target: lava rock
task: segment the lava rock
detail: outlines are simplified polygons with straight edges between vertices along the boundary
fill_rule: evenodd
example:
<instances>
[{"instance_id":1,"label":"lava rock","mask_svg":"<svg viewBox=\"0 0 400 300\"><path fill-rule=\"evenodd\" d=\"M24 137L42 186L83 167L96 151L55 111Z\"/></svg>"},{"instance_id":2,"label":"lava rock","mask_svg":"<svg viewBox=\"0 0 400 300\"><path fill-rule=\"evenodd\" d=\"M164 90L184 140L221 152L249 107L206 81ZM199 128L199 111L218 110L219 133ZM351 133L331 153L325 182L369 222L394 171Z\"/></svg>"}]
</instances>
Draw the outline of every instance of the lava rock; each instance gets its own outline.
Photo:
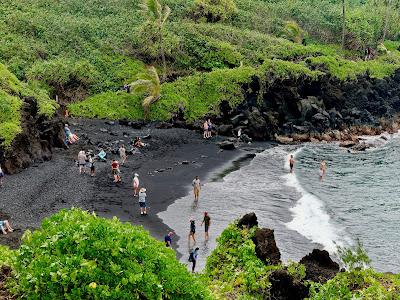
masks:
<instances>
[{"instance_id":1,"label":"lava rock","mask_svg":"<svg viewBox=\"0 0 400 300\"><path fill-rule=\"evenodd\" d=\"M232 134L233 126L229 124L230 125L220 125L217 129L218 134L225 136L233 135Z\"/></svg>"},{"instance_id":2,"label":"lava rock","mask_svg":"<svg viewBox=\"0 0 400 300\"><path fill-rule=\"evenodd\" d=\"M300 260L300 263L304 265L306 269L306 275L305 279L310 280L315 282L324 283L336 276L340 269L339 265L330 258L329 253L325 250L314 249L311 253L307 255Z\"/></svg>"},{"instance_id":3,"label":"lava rock","mask_svg":"<svg viewBox=\"0 0 400 300\"><path fill-rule=\"evenodd\" d=\"M258 226L258 223L256 214L253 212L254 213L249 213L243 216L239 221L237 225L240 228L244 227L251 228L255 226Z\"/></svg>"},{"instance_id":4,"label":"lava rock","mask_svg":"<svg viewBox=\"0 0 400 300\"><path fill-rule=\"evenodd\" d=\"M224 141L219 143L219 147L224 150L235 150L236 148L236 147L234 143L235 142L228 141Z\"/></svg>"},{"instance_id":5,"label":"lava rock","mask_svg":"<svg viewBox=\"0 0 400 300\"><path fill-rule=\"evenodd\" d=\"M276 244L274 234L274 230L264 228L262 229L257 229L254 236L253 241L256 247L255 248L256 254L258 258L268 265L276 265L282 262L280 260L281 255L279 250Z\"/></svg>"},{"instance_id":6,"label":"lava rock","mask_svg":"<svg viewBox=\"0 0 400 300\"><path fill-rule=\"evenodd\" d=\"M286 270L276 270L270 274L269 279L271 284L270 293L270 299L289 300L301 300L309 296L309 292L307 287L303 284L294 279Z\"/></svg>"}]
</instances>

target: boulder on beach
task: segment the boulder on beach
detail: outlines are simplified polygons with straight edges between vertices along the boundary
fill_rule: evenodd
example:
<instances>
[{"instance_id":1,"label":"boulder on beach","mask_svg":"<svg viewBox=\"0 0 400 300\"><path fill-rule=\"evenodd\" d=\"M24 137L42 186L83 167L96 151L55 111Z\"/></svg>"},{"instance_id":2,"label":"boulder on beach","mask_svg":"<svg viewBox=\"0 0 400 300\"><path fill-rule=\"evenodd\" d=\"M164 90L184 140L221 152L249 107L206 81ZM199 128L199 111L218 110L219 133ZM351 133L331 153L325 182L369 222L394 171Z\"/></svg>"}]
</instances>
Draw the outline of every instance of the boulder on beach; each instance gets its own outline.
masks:
<instances>
[{"instance_id":1,"label":"boulder on beach","mask_svg":"<svg viewBox=\"0 0 400 300\"><path fill-rule=\"evenodd\" d=\"M239 220L237 226L240 228L244 227L251 228L255 226L258 226L258 223L256 214L253 212L245 215Z\"/></svg>"},{"instance_id":2,"label":"boulder on beach","mask_svg":"<svg viewBox=\"0 0 400 300\"><path fill-rule=\"evenodd\" d=\"M270 293L270 299L291 300L301 300L308 297L309 295L308 287L294 279L287 270L276 270L270 274L269 279L271 284Z\"/></svg>"},{"instance_id":3,"label":"boulder on beach","mask_svg":"<svg viewBox=\"0 0 400 300\"><path fill-rule=\"evenodd\" d=\"M233 135L232 134L233 126L229 124L230 125L220 125L217 129L218 134L225 136Z\"/></svg>"},{"instance_id":4,"label":"boulder on beach","mask_svg":"<svg viewBox=\"0 0 400 300\"><path fill-rule=\"evenodd\" d=\"M219 143L219 147L224 150L232 150L236 149L236 147L234 143L235 142L229 141L224 141Z\"/></svg>"}]
</instances>

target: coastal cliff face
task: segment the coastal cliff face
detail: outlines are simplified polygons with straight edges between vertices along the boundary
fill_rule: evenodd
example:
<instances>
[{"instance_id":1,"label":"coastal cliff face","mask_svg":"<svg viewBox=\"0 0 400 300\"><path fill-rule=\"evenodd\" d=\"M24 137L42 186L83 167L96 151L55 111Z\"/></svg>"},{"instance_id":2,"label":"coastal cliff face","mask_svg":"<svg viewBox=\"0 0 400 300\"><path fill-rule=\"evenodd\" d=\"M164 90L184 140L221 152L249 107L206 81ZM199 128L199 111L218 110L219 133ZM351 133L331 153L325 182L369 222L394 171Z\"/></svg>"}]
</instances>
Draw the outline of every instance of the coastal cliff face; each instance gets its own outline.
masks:
<instances>
[{"instance_id":1,"label":"coastal cliff face","mask_svg":"<svg viewBox=\"0 0 400 300\"><path fill-rule=\"evenodd\" d=\"M39 114L37 102L34 97L24 97L21 112L21 122L22 132L18 134L9 147L0 147L0 162L4 171L8 174L14 174L28 167L36 162L51 160L54 147L63 147L63 124L57 116L50 120L44 116Z\"/></svg>"},{"instance_id":2,"label":"coastal cliff face","mask_svg":"<svg viewBox=\"0 0 400 300\"><path fill-rule=\"evenodd\" d=\"M367 74L356 79L343 81L326 75L316 80L303 75L298 78L275 80L270 84L263 87L258 78L245 89L249 91L244 102L234 108L230 108L225 102L220 105L220 115L215 118L220 125L218 129L219 133L225 135L233 135L241 128L243 133L255 140L277 140L283 142L301 142L317 140L354 140L354 136L358 134L380 134L383 130L394 131L398 130L396 118L400 110L400 70L397 70L392 76L381 79L372 78Z\"/></svg>"}]
</instances>

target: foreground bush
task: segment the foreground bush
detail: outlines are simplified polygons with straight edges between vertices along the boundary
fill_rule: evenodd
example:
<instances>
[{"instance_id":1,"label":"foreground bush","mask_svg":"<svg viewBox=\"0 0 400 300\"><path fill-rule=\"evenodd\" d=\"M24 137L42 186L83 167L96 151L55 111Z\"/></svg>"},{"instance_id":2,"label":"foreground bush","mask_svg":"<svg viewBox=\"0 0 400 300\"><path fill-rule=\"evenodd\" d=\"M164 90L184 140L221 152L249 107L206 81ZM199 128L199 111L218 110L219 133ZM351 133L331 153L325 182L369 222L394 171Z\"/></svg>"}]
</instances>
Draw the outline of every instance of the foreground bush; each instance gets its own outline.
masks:
<instances>
[{"instance_id":1,"label":"foreground bush","mask_svg":"<svg viewBox=\"0 0 400 300\"><path fill-rule=\"evenodd\" d=\"M44 220L41 228L32 233L28 232L24 235L23 242L17 254L14 265L15 277L14 291L20 297L30 299L160 299L211 299L208 290L195 277L188 273L185 266L177 262L174 251L165 247L163 243L156 241L144 230L140 227L135 227L127 223L122 223L115 218L111 220L104 219L78 209L73 209L69 211L64 210L53 216Z\"/></svg>"}]
</instances>

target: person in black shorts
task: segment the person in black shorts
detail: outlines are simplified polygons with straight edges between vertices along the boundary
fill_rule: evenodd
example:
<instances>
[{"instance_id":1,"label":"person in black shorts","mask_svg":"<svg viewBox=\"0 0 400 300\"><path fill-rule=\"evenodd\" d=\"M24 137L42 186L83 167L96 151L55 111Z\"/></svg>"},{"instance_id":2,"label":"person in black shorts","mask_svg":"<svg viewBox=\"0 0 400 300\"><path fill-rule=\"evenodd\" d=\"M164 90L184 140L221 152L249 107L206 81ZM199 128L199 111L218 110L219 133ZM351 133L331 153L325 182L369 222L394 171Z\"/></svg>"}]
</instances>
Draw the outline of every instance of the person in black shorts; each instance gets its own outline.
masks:
<instances>
[{"instance_id":1,"label":"person in black shorts","mask_svg":"<svg viewBox=\"0 0 400 300\"><path fill-rule=\"evenodd\" d=\"M204 212L204 217L202 222L201 225L202 226L204 222L205 230L205 240L208 240L209 236L208 232L209 228L211 221L210 223L210 218L208 214L208 212Z\"/></svg>"},{"instance_id":2,"label":"person in black shorts","mask_svg":"<svg viewBox=\"0 0 400 300\"><path fill-rule=\"evenodd\" d=\"M195 235L196 229L195 220L191 219L190 222L190 230L188 238L190 244L190 239L192 238L195 244L196 242Z\"/></svg>"}]
</instances>

